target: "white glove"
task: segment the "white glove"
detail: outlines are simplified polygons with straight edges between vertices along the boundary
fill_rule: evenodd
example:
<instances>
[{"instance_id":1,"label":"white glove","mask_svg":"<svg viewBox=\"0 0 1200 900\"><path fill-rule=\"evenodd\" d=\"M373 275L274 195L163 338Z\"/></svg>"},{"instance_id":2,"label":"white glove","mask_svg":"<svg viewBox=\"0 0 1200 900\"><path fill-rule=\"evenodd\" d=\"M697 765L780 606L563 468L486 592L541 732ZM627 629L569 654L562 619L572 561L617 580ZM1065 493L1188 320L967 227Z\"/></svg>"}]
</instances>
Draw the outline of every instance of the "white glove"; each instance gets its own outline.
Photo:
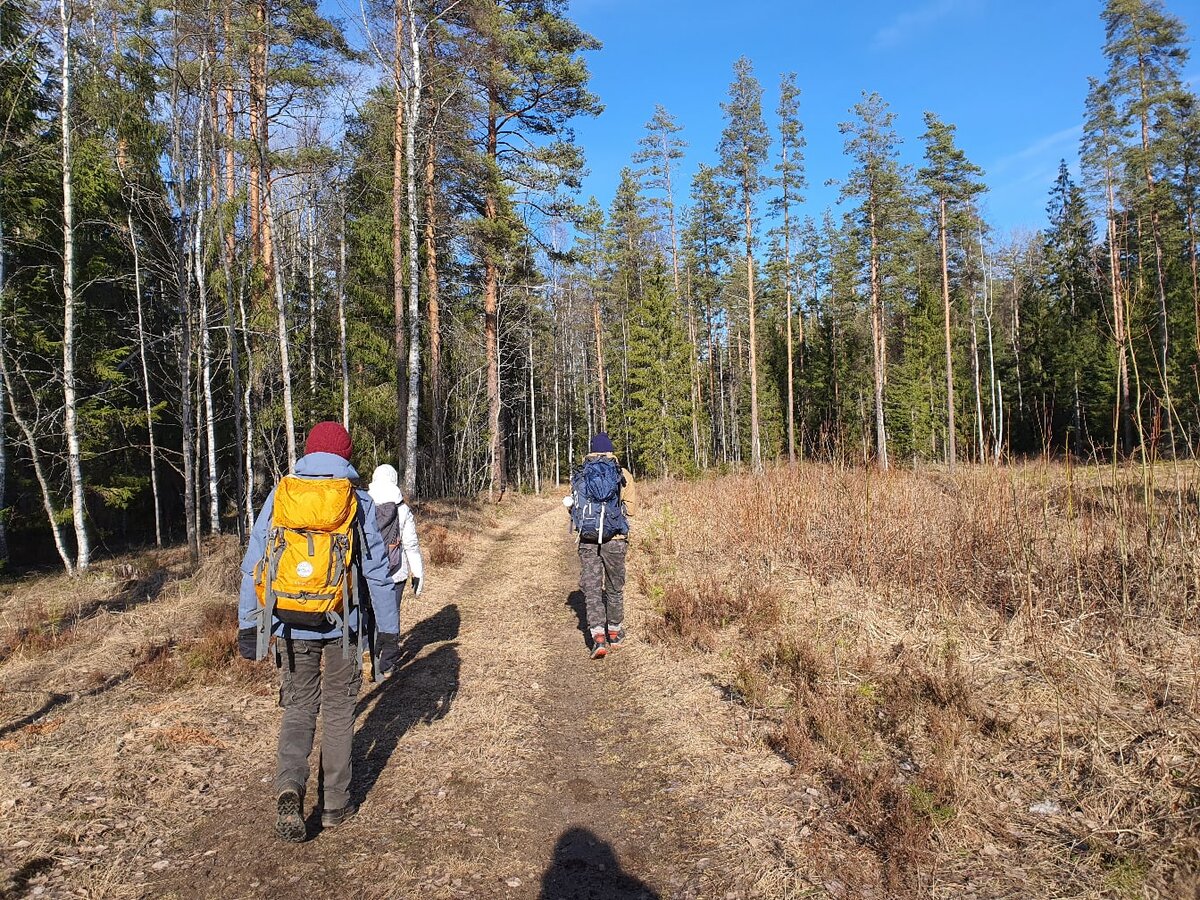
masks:
<instances>
[{"instance_id":1,"label":"white glove","mask_svg":"<svg viewBox=\"0 0 1200 900\"><path fill-rule=\"evenodd\" d=\"M425 583L425 579L422 577L413 576L411 580L413 592L414 596L421 596Z\"/></svg>"},{"instance_id":2,"label":"white glove","mask_svg":"<svg viewBox=\"0 0 1200 900\"><path fill-rule=\"evenodd\" d=\"M574 505L574 499L572 495L568 495L563 498L562 503L563 506L569 509Z\"/></svg>"}]
</instances>

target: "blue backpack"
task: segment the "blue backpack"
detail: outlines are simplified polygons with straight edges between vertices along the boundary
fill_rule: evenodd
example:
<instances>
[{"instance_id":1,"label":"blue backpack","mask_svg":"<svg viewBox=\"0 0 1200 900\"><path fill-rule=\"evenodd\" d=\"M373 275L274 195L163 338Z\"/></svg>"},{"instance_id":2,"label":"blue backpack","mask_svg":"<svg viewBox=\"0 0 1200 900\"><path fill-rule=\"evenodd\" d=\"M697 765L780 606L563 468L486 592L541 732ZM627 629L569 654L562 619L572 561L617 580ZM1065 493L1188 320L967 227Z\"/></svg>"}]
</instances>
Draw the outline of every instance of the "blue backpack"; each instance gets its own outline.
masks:
<instances>
[{"instance_id":1,"label":"blue backpack","mask_svg":"<svg viewBox=\"0 0 1200 900\"><path fill-rule=\"evenodd\" d=\"M571 484L574 503L571 509L571 520L580 542L602 544L617 535L628 535L629 525L620 497L620 492L624 482L620 467L615 460L609 457L588 458L572 475Z\"/></svg>"}]
</instances>

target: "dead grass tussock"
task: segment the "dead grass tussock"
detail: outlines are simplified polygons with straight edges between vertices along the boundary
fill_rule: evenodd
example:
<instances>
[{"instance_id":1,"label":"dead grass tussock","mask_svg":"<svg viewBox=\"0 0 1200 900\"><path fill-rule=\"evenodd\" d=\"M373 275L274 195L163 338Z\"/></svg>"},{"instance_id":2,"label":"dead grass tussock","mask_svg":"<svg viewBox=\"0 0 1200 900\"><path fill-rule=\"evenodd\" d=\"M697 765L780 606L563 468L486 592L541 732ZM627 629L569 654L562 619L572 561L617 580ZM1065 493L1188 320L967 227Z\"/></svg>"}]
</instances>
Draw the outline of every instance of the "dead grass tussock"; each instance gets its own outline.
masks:
<instances>
[{"instance_id":1,"label":"dead grass tussock","mask_svg":"<svg viewBox=\"0 0 1200 900\"><path fill-rule=\"evenodd\" d=\"M657 488L644 538L641 588L659 610L652 636L675 645L723 652L711 661L770 746L828 791L831 828L813 827L801 851L844 896L954 896L968 883L1029 896L1067 890L1133 896L1155 889L1169 896L1200 860L1198 682L1200 651L1197 604L1200 564L1194 478L1052 467L966 470L952 480L941 474L879 473L810 466L754 478L736 476ZM792 884L779 858L763 861L763 883Z\"/></svg>"},{"instance_id":2,"label":"dead grass tussock","mask_svg":"<svg viewBox=\"0 0 1200 900\"><path fill-rule=\"evenodd\" d=\"M432 525L427 528L424 552L424 557L435 567L456 567L463 561L464 555L461 538L457 536L452 536L450 532L444 525Z\"/></svg>"}]
</instances>

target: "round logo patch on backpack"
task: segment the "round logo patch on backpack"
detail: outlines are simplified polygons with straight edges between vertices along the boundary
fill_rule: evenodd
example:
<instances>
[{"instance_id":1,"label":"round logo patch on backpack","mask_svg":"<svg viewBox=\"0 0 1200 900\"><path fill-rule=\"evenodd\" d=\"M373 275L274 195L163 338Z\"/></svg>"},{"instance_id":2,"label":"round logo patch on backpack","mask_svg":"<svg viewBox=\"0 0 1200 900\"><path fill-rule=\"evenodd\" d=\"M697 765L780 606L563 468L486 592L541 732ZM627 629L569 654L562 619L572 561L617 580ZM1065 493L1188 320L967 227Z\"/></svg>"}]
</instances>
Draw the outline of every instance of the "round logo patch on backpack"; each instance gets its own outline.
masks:
<instances>
[{"instance_id":1,"label":"round logo patch on backpack","mask_svg":"<svg viewBox=\"0 0 1200 900\"><path fill-rule=\"evenodd\" d=\"M299 578L306 579L310 578L313 575L314 569L313 565L307 561L301 561L296 568L296 573Z\"/></svg>"}]
</instances>

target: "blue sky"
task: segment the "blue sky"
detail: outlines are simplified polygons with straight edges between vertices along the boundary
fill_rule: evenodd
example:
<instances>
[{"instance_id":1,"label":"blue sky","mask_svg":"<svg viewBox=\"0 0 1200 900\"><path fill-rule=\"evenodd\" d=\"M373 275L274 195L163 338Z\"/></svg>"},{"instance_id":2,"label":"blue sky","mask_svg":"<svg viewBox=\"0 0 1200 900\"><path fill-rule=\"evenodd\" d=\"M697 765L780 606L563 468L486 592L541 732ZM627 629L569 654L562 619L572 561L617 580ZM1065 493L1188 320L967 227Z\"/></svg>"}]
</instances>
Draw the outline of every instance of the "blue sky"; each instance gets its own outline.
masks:
<instances>
[{"instance_id":1,"label":"blue sky","mask_svg":"<svg viewBox=\"0 0 1200 900\"><path fill-rule=\"evenodd\" d=\"M781 72L796 71L801 91L801 112L807 140L808 202L804 211L817 217L836 200L837 188L824 186L827 180L844 178L849 168L837 127L865 90L879 92L896 113L904 161L920 163L923 111L931 110L958 127L958 141L971 160L985 169L989 191L982 203L1000 238L1015 230L1042 226L1047 193L1062 156L1075 168L1088 75L1103 76L1101 0L790 0L572 0L570 16L605 45L589 57L593 88L607 107L598 119L576 121L576 141L585 148L590 172L584 183L584 198L593 193L606 209L657 102L665 106L683 126L689 149L681 169L684 196L698 162L713 162L723 121L719 105L725 98L736 58L748 55L765 90L764 109L772 129ZM1193 42L1200 27L1200 0L1167 0L1167 9L1184 21ZM1200 53L1194 45L1186 76L1200 74Z\"/></svg>"}]
</instances>

